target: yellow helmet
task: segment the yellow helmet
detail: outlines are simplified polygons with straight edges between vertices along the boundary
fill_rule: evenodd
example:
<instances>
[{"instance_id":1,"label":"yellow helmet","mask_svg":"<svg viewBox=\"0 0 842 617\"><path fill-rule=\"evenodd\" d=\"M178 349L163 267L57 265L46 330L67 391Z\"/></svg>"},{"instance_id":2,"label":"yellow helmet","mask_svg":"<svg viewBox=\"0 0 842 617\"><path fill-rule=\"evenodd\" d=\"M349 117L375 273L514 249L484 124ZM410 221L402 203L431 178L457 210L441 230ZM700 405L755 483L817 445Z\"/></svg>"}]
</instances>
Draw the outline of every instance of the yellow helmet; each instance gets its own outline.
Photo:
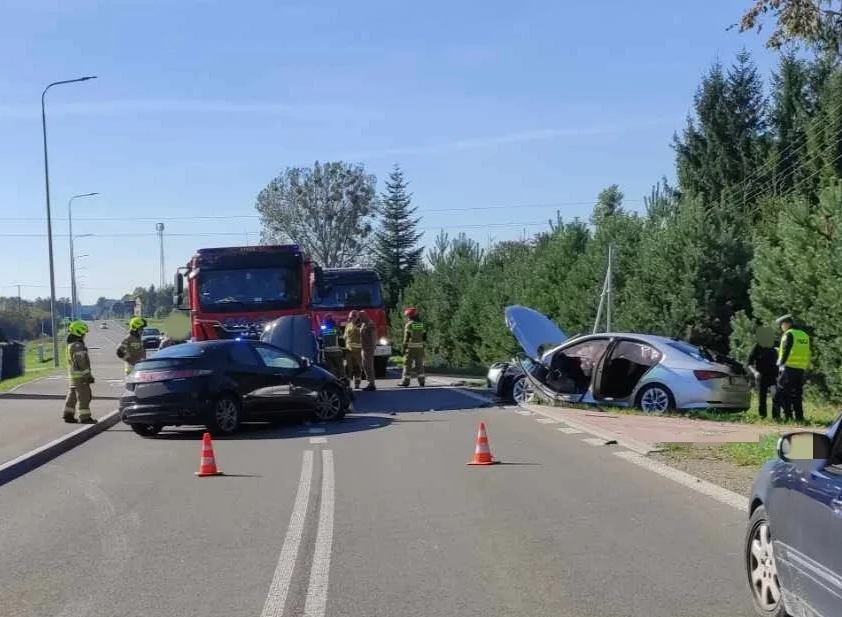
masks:
<instances>
[{"instance_id":1,"label":"yellow helmet","mask_svg":"<svg viewBox=\"0 0 842 617\"><path fill-rule=\"evenodd\" d=\"M130 331L134 331L139 330L146 327L147 323L145 319L141 317L134 317L130 319L128 325Z\"/></svg>"},{"instance_id":2,"label":"yellow helmet","mask_svg":"<svg viewBox=\"0 0 842 617\"><path fill-rule=\"evenodd\" d=\"M68 332L75 336L82 337L88 333L89 329L88 325L83 321L77 320L72 322L68 326Z\"/></svg>"}]
</instances>

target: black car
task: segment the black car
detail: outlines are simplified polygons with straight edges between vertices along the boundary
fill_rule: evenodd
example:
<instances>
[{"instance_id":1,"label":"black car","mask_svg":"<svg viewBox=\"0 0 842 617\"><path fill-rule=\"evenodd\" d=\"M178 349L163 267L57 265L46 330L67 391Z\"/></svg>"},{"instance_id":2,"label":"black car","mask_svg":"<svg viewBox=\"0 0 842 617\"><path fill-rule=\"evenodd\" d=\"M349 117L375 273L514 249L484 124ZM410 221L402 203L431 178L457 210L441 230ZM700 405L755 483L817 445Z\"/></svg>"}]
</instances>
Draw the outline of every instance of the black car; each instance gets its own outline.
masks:
<instances>
[{"instance_id":1,"label":"black car","mask_svg":"<svg viewBox=\"0 0 842 617\"><path fill-rule=\"evenodd\" d=\"M757 614L766 617L837 617L842 609L842 415L826 432L797 432L782 436L778 443L777 457L767 463L757 475L749 497L749 509L744 548L745 573Z\"/></svg>"},{"instance_id":2,"label":"black car","mask_svg":"<svg viewBox=\"0 0 842 617\"><path fill-rule=\"evenodd\" d=\"M309 347L301 348L302 343L307 344L306 333L297 335L304 321L286 316L282 325L275 325L275 333L285 332L291 342L299 342L285 349L263 341L230 339L181 343L161 350L154 357L138 363L127 377L125 390L120 400L121 419L141 436L154 436L165 426L206 425L212 433L225 435L235 433L242 421L271 421L288 412L310 412L317 420L341 420L350 409L353 397L346 384L315 363Z\"/></svg>"},{"instance_id":3,"label":"black car","mask_svg":"<svg viewBox=\"0 0 842 617\"><path fill-rule=\"evenodd\" d=\"M160 330L156 328L147 327L142 329L141 335L141 339L144 349L158 349L162 339L162 334Z\"/></svg>"}]
</instances>

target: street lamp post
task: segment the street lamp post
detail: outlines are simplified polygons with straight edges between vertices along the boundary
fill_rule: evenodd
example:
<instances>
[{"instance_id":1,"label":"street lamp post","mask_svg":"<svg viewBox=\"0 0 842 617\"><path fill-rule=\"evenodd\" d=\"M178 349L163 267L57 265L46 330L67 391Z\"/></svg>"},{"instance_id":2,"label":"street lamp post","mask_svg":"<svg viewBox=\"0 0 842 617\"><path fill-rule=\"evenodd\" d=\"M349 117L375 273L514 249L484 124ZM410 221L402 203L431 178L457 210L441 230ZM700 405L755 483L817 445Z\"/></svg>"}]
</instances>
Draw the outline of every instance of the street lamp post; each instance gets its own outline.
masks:
<instances>
[{"instance_id":1,"label":"street lamp post","mask_svg":"<svg viewBox=\"0 0 842 617\"><path fill-rule=\"evenodd\" d=\"M54 82L47 85L41 95L42 119L42 125L44 156L45 180L46 205L49 259L50 283L51 296L50 303L51 322L53 345L53 358L55 367L60 366L56 313L55 308L56 302L55 281L50 200L47 140L45 105L45 97L48 90L54 86L80 82L96 78L96 76L85 76L79 78Z\"/></svg>"},{"instance_id":2,"label":"street lamp post","mask_svg":"<svg viewBox=\"0 0 842 617\"><path fill-rule=\"evenodd\" d=\"M74 199L98 195L100 193L94 192L75 195L68 200L68 218L69 230L71 285L71 304L72 308L71 315L71 319L75 319L76 315L77 299L76 290L75 273L74 240L72 222L72 203Z\"/></svg>"}]
</instances>

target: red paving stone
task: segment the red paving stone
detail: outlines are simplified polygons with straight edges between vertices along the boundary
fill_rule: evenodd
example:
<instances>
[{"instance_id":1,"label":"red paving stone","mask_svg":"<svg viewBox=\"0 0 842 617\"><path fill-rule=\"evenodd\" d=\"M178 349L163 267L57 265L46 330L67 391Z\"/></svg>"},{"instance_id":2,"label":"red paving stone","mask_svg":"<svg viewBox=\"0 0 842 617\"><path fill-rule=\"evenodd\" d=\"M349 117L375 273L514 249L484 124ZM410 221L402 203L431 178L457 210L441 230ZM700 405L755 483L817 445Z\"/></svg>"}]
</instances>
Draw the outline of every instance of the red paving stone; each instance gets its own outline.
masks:
<instances>
[{"instance_id":1,"label":"red paving stone","mask_svg":"<svg viewBox=\"0 0 842 617\"><path fill-rule=\"evenodd\" d=\"M650 445L672 443L716 444L734 442L746 443L759 441L763 435L771 433L783 433L799 429L792 425L781 426L751 425L703 420L624 414L553 407L540 407L542 411L550 411L552 416L562 421L566 417L583 427L592 427L598 431L611 433L619 437Z\"/></svg>"}]
</instances>

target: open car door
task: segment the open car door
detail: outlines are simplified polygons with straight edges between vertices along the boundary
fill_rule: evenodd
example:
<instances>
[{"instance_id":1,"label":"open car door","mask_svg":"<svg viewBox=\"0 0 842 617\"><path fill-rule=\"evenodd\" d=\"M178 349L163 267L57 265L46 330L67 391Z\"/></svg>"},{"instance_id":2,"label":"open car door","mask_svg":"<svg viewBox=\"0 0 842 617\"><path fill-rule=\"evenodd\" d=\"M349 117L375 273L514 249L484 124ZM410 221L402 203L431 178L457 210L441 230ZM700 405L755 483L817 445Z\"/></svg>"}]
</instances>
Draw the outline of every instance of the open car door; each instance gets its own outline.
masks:
<instances>
[{"instance_id":1,"label":"open car door","mask_svg":"<svg viewBox=\"0 0 842 617\"><path fill-rule=\"evenodd\" d=\"M553 360L557 354L545 357L545 352L553 349L565 342L568 338L561 329L546 316L533 309L518 305L512 305L505 308L505 319L507 327L515 338L524 352L516 356L515 360L532 387L539 396L552 401L573 403L581 401L587 392L587 388L580 392L578 388L572 387L575 383L565 373L564 368L554 367Z\"/></svg>"}]
</instances>

